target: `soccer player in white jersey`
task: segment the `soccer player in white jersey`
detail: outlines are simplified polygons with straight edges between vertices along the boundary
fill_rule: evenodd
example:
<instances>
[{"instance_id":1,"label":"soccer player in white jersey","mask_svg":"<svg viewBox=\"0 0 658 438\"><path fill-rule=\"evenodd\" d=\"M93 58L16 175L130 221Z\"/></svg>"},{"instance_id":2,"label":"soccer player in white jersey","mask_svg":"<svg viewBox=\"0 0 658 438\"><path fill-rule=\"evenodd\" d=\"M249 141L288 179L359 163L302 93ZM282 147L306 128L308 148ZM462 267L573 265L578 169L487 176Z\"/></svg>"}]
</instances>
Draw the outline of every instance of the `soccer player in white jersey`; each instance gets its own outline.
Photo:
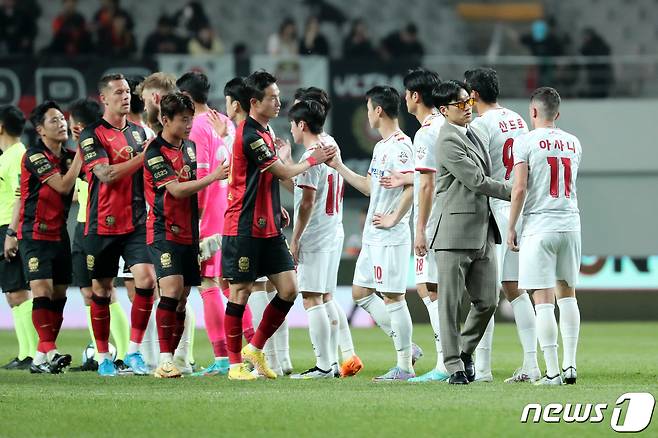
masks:
<instances>
[{"instance_id":1,"label":"soccer player in white jersey","mask_svg":"<svg viewBox=\"0 0 658 438\"><path fill-rule=\"evenodd\" d=\"M421 376L410 378L410 382L444 381L449 377L444 364L439 331L438 293L438 271L435 257L428 257L427 245L428 233L434 230L434 217L431 213L432 201L434 194L436 171L435 146L439 131L444 122L444 118L434 107L432 101L432 90L440 84L440 78L437 73L420 68L408 72L404 79L406 107L409 113L414 115L421 125L414 137L413 146L415 173L403 175L399 179L413 182L414 214L415 237L414 242L416 284L419 295L427 308L434 334L437 353L436 367ZM394 178L383 177L384 185L388 188Z\"/></svg>"},{"instance_id":2,"label":"soccer player in white jersey","mask_svg":"<svg viewBox=\"0 0 658 438\"><path fill-rule=\"evenodd\" d=\"M398 119L400 95L394 88L387 86L375 86L366 93L368 122L372 128L377 129L382 138L375 146L371 163L367 176L358 175L345 166L337 155L329 165L336 168L345 181L370 198L370 202L363 234L363 244L356 265L353 283L353 300L370 314L378 325L392 338L397 352L397 364L382 376L376 377L375 381L407 380L415 376L412 361L412 322L405 298L407 271L411 246L411 238L409 226L410 209L413 200L412 185L391 189L380 186L380 178L394 171L409 173L414 171L411 141L399 128ZM384 297L384 301L374 293L379 291Z\"/></svg>"},{"instance_id":3,"label":"soccer player in white jersey","mask_svg":"<svg viewBox=\"0 0 658 438\"><path fill-rule=\"evenodd\" d=\"M576 183L582 152L580 142L575 136L557 128L555 122L559 115L560 97L555 88L543 87L533 91L530 102L530 116L533 128L531 132L517 139L514 146L514 175L507 243L514 251L520 251L519 276L519 288L533 291L536 307L537 333L546 363L546 375L535 384L543 385L576 384L576 354L580 325L580 314L575 294L581 258L580 218L577 200ZM560 329L563 345L562 374L559 369L557 348L558 334L554 305L556 294L560 315ZM522 211L523 217L521 237L517 238L516 224Z\"/></svg>"},{"instance_id":4,"label":"soccer player in white jersey","mask_svg":"<svg viewBox=\"0 0 658 438\"><path fill-rule=\"evenodd\" d=\"M518 137L528 132L527 124L519 114L501 106L498 102L499 83L496 71L489 68L478 68L465 72L465 80L472 90L471 97L475 98L475 107L479 117L473 120L472 125L487 133L489 140L488 149L492 164L492 178L502 182L512 181L514 162L513 148ZM519 260L518 253L512 252L505 243L498 246L498 273L504 294L512 306L518 334L524 353L523 365L505 382L526 382L538 380L541 375L537 362L537 349L535 312L529 296L525 291L518 289L518 268ZM491 358L494 324L493 316L475 352L476 381L489 382L493 380L491 369ZM505 233L508 227L510 202L490 197L490 206L499 229L503 233L502 241L506 242Z\"/></svg>"},{"instance_id":5,"label":"soccer player in white jersey","mask_svg":"<svg viewBox=\"0 0 658 438\"><path fill-rule=\"evenodd\" d=\"M337 365L336 350L331 351L330 341L331 331L329 318L323 299L323 294L332 291L335 287L338 270L338 261L334 256L335 242L338 235L338 212L343 210L341 193L342 179L336 170L325 165L319 165L304 172L295 178L294 201L294 227L291 240L290 249L297 266L297 276L305 310L308 316L309 332L316 358L315 366L299 374L292 374L292 379L334 378L333 364ZM294 143L303 144L306 150L299 161L306 160L315 148L323 147L320 138L326 115L321 104L312 100L303 100L296 104L288 111Z\"/></svg>"}]
</instances>

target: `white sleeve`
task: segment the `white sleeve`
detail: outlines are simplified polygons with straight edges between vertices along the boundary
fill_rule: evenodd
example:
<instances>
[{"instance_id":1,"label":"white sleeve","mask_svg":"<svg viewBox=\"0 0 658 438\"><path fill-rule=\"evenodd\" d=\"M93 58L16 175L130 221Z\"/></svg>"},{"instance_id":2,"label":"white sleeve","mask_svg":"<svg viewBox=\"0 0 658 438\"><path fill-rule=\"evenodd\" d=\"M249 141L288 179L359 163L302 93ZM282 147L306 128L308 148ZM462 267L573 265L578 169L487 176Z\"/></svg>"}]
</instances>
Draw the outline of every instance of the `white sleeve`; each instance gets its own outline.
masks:
<instances>
[{"instance_id":1,"label":"white sleeve","mask_svg":"<svg viewBox=\"0 0 658 438\"><path fill-rule=\"evenodd\" d=\"M414 138L415 164L415 171L427 171L436 172L437 169L435 153L434 137L425 129L421 129L416 134Z\"/></svg>"},{"instance_id":2,"label":"white sleeve","mask_svg":"<svg viewBox=\"0 0 658 438\"><path fill-rule=\"evenodd\" d=\"M409 173L413 172L415 167L414 165L413 158L412 149L411 145L403 141L399 141L396 145L395 152L395 157L392 157L391 163L391 170L397 171L401 173Z\"/></svg>"},{"instance_id":3,"label":"white sleeve","mask_svg":"<svg viewBox=\"0 0 658 438\"><path fill-rule=\"evenodd\" d=\"M514 141L513 150L514 164L523 163L523 162L527 163L529 159L529 135L521 135Z\"/></svg>"},{"instance_id":4,"label":"white sleeve","mask_svg":"<svg viewBox=\"0 0 658 438\"><path fill-rule=\"evenodd\" d=\"M325 164L320 164L311 167L299 175L295 179L295 186L302 188L310 188L316 191L320 181L320 166L323 166ZM311 154L308 150L302 157L300 161L301 162L307 159Z\"/></svg>"}]
</instances>

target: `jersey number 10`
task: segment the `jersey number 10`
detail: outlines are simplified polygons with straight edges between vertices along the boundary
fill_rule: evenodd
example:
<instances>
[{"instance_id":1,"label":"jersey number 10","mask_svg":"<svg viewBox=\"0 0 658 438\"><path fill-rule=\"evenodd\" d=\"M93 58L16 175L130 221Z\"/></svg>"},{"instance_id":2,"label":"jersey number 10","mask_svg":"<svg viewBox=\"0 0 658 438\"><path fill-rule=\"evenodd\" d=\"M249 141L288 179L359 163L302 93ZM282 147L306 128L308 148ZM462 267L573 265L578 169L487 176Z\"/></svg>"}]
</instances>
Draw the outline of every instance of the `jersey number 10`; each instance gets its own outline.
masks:
<instances>
[{"instance_id":1,"label":"jersey number 10","mask_svg":"<svg viewBox=\"0 0 658 438\"><path fill-rule=\"evenodd\" d=\"M569 158L561 157L558 162L558 157L547 157L547 160L550 167L550 195L554 198L559 198L559 164L561 161L564 171L565 197L570 198L570 189L572 177L571 166L571 159Z\"/></svg>"}]
</instances>

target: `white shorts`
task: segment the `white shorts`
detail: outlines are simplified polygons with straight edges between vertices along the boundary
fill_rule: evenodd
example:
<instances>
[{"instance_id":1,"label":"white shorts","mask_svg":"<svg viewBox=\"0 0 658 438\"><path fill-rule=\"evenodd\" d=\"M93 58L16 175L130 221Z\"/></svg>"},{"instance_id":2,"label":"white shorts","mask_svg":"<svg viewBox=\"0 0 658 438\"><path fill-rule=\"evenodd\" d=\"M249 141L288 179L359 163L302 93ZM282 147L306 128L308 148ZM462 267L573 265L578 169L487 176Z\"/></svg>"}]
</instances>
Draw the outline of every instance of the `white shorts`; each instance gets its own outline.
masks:
<instances>
[{"instance_id":1,"label":"white shorts","mask_svg":"<svg viewBox=\"0 0 658 438\"><path fill-rule=\"evenodd\" d=\"M422 284L427 283L438 284L439 280L438 269L436 259L436 252L430 249L424 256L420 257L415 254L415 276L416 284Z\"/></svg>"},{"instance_id":2,"label":"white shorts","mask_svg":"<svg viewBox=\"0 0 658 438\"><path fill-rule=\"evenodd\" d=\"M341 257L344 237L341 237L336 240L336 245L333 251L327 252L299 251L299 263L297 267L297 278L300 292L335 293L336 289L338 271Z\"/></svg>"},{"instance_id":3,"label":"white shorts","mask_svg":"<svg viewBox=\"0 0 658 438\"><path fill-rule=\"evenodd\" d=\"M501 234L502 244L497 246L497 256L499 281L503 282L508 281L518 281L519 277L519 253L511 251L507 244L507 235L510 212L510 203L500 205L496 205L492 204L491 209L495 220ZM521 229L521 223L522 217L520 217L516 225L517 235L520 235Z\"/></svg>"},{"instance_id":4,"label":"white shorts","mask_svg":"<svg viewBox=\"0 0 658 438\"><path fill-rule=\"evenodd\" d=\"M553 288L558 280L566 281L570 287L575 287L577 283L581 260L581 234L577 231L572 232L554 232L522 236L520 243L519 264L519 288L529 290Z\"/></svg>"},{"instance_id":5,"label":"white shorts","mask_svg":"<svg viewBox=\"0 0 658 438\"><path fill-rule=\"evenodd\" d=\"M364 243L356 263L353 284L359 286L372 289L382 293L398 293L402 294L406 293L406 288L409 260L411 245L407 244L391 246L373 246Z\"/></svg>"}]
</instances>

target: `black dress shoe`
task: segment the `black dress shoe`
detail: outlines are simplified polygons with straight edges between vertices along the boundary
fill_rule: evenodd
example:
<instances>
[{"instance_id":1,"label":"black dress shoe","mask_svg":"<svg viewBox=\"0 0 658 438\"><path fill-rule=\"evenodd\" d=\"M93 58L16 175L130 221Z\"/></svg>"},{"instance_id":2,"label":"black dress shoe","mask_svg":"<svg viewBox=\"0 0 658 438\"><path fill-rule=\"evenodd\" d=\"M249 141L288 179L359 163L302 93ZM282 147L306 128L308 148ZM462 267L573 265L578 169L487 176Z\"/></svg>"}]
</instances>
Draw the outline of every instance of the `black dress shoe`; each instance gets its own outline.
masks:
<instances>
[{"instance_id":1,"label":"black dress shoe","mask_svg":"<svg viewBox=\"0 0 658 438\"><path fill-rule=\"evenodd\" d=\"M461 385L465 385L469 384L469 381L465 372L461 371L457 371L450 376L449 380L449 384Z\"/></svg>"},{"instance_id":2,"label":"black dress shoe","mask_svg":"<svg viewBox=\"0 0 658 438\"><path fill-rule=\"evenodd\" d=\"M475 379L475 369L473 360L471 355L462 352L460 355L460 359L461 359L464 365L465 370L465 374L469 382L473 382Z\"/></svg>"}]
</instances>

